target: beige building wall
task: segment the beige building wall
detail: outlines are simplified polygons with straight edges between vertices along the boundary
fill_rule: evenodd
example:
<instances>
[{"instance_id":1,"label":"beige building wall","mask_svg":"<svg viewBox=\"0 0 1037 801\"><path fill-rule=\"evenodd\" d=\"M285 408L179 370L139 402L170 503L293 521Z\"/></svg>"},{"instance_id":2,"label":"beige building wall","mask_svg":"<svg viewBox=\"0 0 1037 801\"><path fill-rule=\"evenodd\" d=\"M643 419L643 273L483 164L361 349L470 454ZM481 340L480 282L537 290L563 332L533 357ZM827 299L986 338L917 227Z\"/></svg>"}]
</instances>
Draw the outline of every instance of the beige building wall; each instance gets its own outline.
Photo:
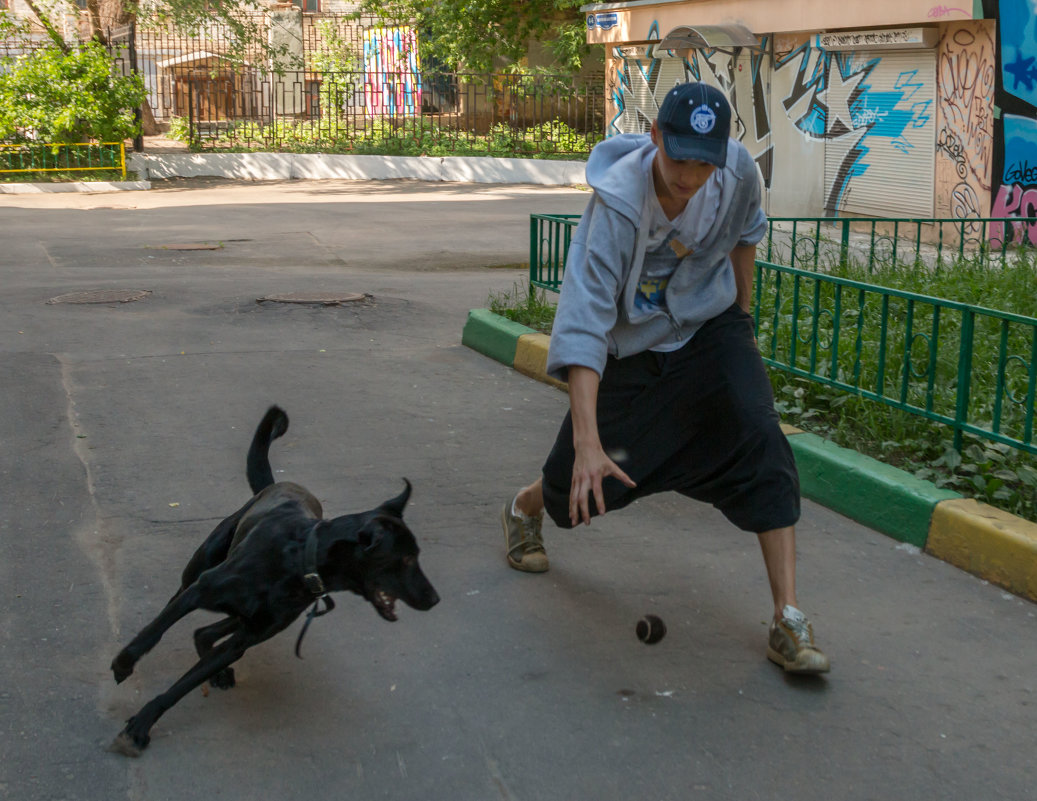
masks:
<instances>
[{"instance_id":1,"label":"beige building wall","mask_svg":"<svg viewBox=\"0 0 1037 801\"><path fill-rule=\"evenodd\" d=\"M806 114L815 97L811 82L816 79L823 68L820 50L808 47L808 36L785 34L774 37L768 100L768 108L772 131L772 170L769 184L767 213L777 216L818 216L824 208L826 189L824 179L825 157L825 140L817 136L805 135L794 123L801 115Z\"/></svg>"}]
</instances>

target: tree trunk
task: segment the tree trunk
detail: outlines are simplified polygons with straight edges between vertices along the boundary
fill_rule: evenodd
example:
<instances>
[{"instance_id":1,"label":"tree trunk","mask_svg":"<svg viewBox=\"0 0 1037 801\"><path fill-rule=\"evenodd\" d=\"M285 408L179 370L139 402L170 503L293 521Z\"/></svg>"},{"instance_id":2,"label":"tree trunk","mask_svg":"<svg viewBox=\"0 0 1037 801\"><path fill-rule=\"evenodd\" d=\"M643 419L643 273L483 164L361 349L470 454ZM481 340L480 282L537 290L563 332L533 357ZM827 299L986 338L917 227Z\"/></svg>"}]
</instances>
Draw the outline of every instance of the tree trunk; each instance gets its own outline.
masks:
<instances>
[{"instance_id":1,"label":"tree trunk","mask_svg":"<svg viewBox=\"0 0 1037 801\"><path fill-rule=\"evenodd\" d=\"M141 107L142 117L141 116L142 134L148 136L154 136L162 133L155 119L153 111L149 102L145 100Z\"/></svg>"},{"instance_id":2,"label":"tree trunk","mask_svg":"<svg viewBox=\"0 0 1037 801\"><path fill-rule=\"evenodd\" d=\"M44 13L33 0L24 0L33 13L39 20L56 46L60 48L63 53L67 54L70 52L70 48L61 35L54 27L49 17L44 14Z\"/></svg>"}]
</instances>

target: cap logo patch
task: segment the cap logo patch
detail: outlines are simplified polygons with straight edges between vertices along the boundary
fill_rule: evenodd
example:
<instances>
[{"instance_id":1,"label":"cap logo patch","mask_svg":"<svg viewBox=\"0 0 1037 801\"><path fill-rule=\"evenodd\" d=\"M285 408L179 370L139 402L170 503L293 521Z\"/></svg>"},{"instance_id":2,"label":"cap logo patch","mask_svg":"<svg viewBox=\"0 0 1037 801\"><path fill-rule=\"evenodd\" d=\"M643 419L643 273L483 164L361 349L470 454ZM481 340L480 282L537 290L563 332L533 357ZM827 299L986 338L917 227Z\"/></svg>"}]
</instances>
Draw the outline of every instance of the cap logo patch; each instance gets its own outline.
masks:
<instances>
[{"instance_id":1,"label":"cap logo patch","mask_svg":"<svg viewBox=\"0 0 1037 801\"><path fill-rule=\"evenodd\" d=\"M707 105L703 104L694 109L691 114L690 123L693 130L700 134L706 134L713 130L717 120L715 112Z\"/></svg>"}]
</instances>

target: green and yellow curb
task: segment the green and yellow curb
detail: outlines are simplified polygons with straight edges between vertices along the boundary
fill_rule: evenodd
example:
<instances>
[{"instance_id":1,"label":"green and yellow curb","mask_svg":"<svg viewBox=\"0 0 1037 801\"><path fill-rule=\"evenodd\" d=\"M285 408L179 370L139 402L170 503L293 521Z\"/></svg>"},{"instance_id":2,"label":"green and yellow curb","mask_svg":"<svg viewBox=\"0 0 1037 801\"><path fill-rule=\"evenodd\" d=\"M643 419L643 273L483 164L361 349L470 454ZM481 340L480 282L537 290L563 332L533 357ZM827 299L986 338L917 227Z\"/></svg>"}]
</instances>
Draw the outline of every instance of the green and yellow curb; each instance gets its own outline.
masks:
<instances>
[{"instance_id":1,"label":"green and yellow curb","mask_svg":"<svg viewBox=\"0 0 1037 801\"><path fill-rule=\"evenodd\" d=\"M936 486L913 475L790 426L783 426L797 461L803 495L858 522L926 552L972 574L1026 598L1037 602L1037 524ZM483 309L475 309L470 311L462 336L463 344L528 376L565 390L567 385L546 375L546 361L550 337Z\"/></svg>"},{"instance_id":2,"label":"green and yellow curb","mask_svg":"<svg viewBox=\"0 0 1037 801\"><path fill-rule=\"evenodd\" d=\"M852 450L841 447L811 433L801 432L788 437L796 460L803 495L869 527L902 541L924 549L928 537L934 509L941 501L962 498L958 493L937 488L931 483Z\"/></svg>"},{"instance_id":3,"label":"green and yellow curb","mask_svg":"<svg viewBox=\"0 0 1037 801\"><path fill-rule=\"evenodd\" d=\"M961 498L939 504L935 509L925 551L962 569L1032 600L1037 600L1037 524L974 500Z\"/></svg>"}]
</instances>

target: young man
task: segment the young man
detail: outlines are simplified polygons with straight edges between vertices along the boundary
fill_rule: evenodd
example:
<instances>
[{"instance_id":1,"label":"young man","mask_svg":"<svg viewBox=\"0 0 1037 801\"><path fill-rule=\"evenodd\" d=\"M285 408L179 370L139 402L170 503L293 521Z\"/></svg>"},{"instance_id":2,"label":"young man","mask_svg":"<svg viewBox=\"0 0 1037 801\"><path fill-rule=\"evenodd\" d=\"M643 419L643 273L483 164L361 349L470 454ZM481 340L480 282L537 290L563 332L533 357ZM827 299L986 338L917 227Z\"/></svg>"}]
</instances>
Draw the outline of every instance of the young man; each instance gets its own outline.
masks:
<instances>
[{"instance_id":1,"label":"young man","mask_svg":"<svg viewBox=\"0 0 1037 801\"><path fill-rule=\"evenodd\" d=\"M594 192L571 243L548 356L547 373L569 384L570 408L539 479L506 502L502 512L509 566L526 572L543 572L549 568L541 531L544 510L560 528L570 528L650 494L671 490L714 505L740 529L758 534L775 606L766 655L791 673L828 672L829 660L814 643L811 625L798 609L795 588L795 525L799 516L799 485L794 459L775 412L770 385L755 342L751 308L755 247L766 231L755 162L742 145L730 138L731 108L721 92L702 83L678 85L667 94L649 135L620 135L597 145L587 162L587 180Z\"/></svg>"}]
</instances>

